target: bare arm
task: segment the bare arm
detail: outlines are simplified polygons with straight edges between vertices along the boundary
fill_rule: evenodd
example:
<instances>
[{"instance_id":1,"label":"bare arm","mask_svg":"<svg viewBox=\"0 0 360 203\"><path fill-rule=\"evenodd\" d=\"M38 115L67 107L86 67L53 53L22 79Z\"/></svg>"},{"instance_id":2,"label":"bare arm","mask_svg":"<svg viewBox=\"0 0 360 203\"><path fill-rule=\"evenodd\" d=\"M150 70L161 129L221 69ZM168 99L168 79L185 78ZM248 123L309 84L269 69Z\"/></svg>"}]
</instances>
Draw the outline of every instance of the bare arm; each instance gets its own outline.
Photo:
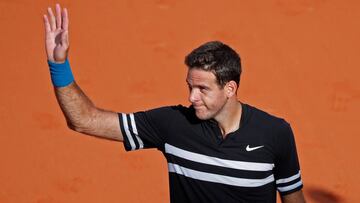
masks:
<instances>
[{"instance_id":1,"label":"bare arm","mask_svg":"<svg viewBox=\"0 0 360 203\"><path fill-rule=\"evenodd\" d=\"M56 97L61 108L64 114L68 124L69 128L74 130L85 134L98 136L104 138L116 140L121 141L123 140L120 129L119 121L117 113L100 109L95 106L74 81L73 83L65 87L61 88L55 88Z\"/></svg>"},{"instance_id":2,"label":"bare arm","mask_svg":"<svg viewBox=\"0 0 360 203\"><path fill-rule=\"evenodd\" d=\"M282 202L285 203L304 203L306 202L303 194L302 190L300 190L298 191L281 197Z\"/></svg>"},{"instance_id":3,"label":"bare arm","mask_svg":"<svg viewBox=\"0 0 360 203\"><path fill-rule=\"evenodd\" d=\"M117 113L101 109L96 107L75 82L72 83L64 87L54 87L55 94L60 107L63 112L69 127L75 131L108 139L122 141L123 139L119 125L119 121ZM68 13L66 9L61 10L60 5L56 4L56 15L55 17L50 7L48 10L48 16L44 14L45 36L46 36L45 43L48 60L55 63L63 63L67 57L69 47L68 32Z\"/></svg>"}]
</instances>

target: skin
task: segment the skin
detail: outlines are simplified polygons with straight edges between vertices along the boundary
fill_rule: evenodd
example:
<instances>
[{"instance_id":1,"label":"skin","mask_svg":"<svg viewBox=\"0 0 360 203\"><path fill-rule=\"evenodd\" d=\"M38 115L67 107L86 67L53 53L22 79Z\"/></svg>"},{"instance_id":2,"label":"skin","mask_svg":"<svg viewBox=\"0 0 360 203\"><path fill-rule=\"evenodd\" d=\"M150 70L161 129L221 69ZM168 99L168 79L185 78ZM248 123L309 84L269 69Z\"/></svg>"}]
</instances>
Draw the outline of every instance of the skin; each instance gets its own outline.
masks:
<instances>
[{"instance_id":1,"label":"skin","mask_svg":"<svg viewBox=\"0 0 360 203\"><path fill-rule=\"evenodd\" d=\"M230 81L222 87L217 83L215 75L211 72L195 68L189 69L186 80L190 89L189 100L194 107L198 118L203 120L210 119L217 121L224 137L229 133L234 131L239 128L242 111L240 103L237 98L236 94L238 87L235 81ZM76 81L65 87L58 88L54 87L55 94L58 102L67 122L69 128L78 132L107 139L119 141L123 141L123 136L121 132L117 113L99 108L90 100L76 83ZM48 60L55 63L63 63L68 56L69 44L70 46L68 30L69 24L68 12L66 8L62 9L59 4L55 5L55 15L50 7L46 10L48 14L43 16L45 31L45 47ZM282 202L289 203L303 203L305 201L301 190L282 197Z\"/></svg>"},{"instance_id":2,"label":"skin","mask_svg":"<svg viewBox=\"0 0 360 203\"><path fill-rule=\"evenodd\" d=\"M304 203L306 202L303 194L302 190L300 190L295 192L294 192L288 195L283 196L281 197L281 201L284 203Z\"/></svg>"},{"instance_id":3,"label":"skin","mask_svg":"<svg viewBox=\"0 0 360 203\"><path fill-rule=\"evenodd\" d=\"M224 137L228 134L238 129L240 124L240 120L242 109L240 103L236 97L237 86L236 82L232 81L226 83L223 88L217 83L216 76L211 72L195 68L191 68L193 69L189 69L186 80L190 91L189 100L193 106L197 117L202 120L213 119L218 122L218 124L222 132Z\"/></svg>"},{"instance_id":4,"label":"skin","mask_svg":"<svg viewBox=\"0 0 360 203\"><path fill-rule=\"evenodd\" d=\"M120 141L123 141L123 137L119 125L119 121L117 113L96 107L75 82L74 82L67 86L59 88L54 87L55 94L60 107L66 119L69 128L78 132L103 138ZM51 8L47 8L48 15L44 15L45 39L45 45L47 57L48 60L57 63L63 63L67 57L69 48L68 30L69 22L68 13L66 8L62 9L58 3L55 8L56 12L54 15Z\"/></svg>"}]
</instances>

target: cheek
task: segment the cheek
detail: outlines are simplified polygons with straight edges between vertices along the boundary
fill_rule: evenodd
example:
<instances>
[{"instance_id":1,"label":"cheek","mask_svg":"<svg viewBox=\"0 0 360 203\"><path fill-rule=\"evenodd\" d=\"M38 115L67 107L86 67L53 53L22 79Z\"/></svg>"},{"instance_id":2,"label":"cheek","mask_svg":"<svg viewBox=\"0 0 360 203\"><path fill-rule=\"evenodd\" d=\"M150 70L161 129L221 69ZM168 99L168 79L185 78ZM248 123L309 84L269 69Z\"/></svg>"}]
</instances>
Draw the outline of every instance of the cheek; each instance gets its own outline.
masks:
<instances>
[{"instance_id":1,"label":"cheek","mask_svg":"<svg viewBox=\"0 0 360 203\"><path fill-rule=\"evenodd\" d=\"M205 104L208 108L217 108L218 106L222 106L225 101L226 103L226 97L224 95L220 94L210 94L205 96L204 95L203 100Z\"/></svg>"}]
</instances>

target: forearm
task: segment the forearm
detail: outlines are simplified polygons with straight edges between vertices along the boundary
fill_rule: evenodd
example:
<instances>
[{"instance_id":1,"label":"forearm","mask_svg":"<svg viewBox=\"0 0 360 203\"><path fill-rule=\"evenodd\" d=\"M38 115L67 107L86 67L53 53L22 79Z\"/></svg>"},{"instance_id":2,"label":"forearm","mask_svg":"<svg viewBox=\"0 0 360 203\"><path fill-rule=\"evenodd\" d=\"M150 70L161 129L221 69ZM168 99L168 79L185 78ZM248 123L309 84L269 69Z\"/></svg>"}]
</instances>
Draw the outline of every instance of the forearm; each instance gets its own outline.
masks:
<instances>
[{"instance_id":1,"label":"forearm","mask_svg":"<svg viewBox=\"0 0 360 203\"><path fill-rule=\"evenodd\" d=\"M90 124L91 116L96 109L95 105L91 101L74 81L70 85L63 87L54 87L56 97L62 111L66 119L68 125L71 129L83 132L84 128L89 128Z\"/></svg>"},{"instance_id":2,"label":"forearm","mask_svg":"<svg viewBox=\"0 0 360 203\"><path fill-rule=\"evenodd\" d=\"M122 136L120 131L118 117L117 113L97 108L75 82L65 87L56 87L54 88L57 100L62 111L66 119L68 127L73 130L86 134L119 141L122 141Z\"/></svg>"}]
</instances>

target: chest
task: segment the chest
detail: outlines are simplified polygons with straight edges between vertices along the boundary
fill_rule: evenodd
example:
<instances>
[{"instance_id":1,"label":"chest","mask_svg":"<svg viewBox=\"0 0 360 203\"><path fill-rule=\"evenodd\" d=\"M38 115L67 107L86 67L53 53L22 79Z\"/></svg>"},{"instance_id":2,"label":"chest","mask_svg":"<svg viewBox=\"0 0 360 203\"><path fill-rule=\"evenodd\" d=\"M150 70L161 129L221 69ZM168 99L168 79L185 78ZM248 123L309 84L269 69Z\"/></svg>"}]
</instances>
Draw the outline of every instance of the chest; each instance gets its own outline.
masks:
<instances>
[{"instance_id":1,"label":"chest","mask_svg":"<svg viewBox=\"0 0 360 203\"><path fill-rule=\"evenodd\" d=\"M189 128L184 128L179 130L169 137L168 144L173 145L185 150L212 157L218 157L224 159L249 162L266 163L274 164L276 157L276 142L272 133L271 129L264 129L248 126L241 128L234 132L227 135L223 138L220 130L217 125L204 124L200 124Z\"/></svg>"}]
</instances>

